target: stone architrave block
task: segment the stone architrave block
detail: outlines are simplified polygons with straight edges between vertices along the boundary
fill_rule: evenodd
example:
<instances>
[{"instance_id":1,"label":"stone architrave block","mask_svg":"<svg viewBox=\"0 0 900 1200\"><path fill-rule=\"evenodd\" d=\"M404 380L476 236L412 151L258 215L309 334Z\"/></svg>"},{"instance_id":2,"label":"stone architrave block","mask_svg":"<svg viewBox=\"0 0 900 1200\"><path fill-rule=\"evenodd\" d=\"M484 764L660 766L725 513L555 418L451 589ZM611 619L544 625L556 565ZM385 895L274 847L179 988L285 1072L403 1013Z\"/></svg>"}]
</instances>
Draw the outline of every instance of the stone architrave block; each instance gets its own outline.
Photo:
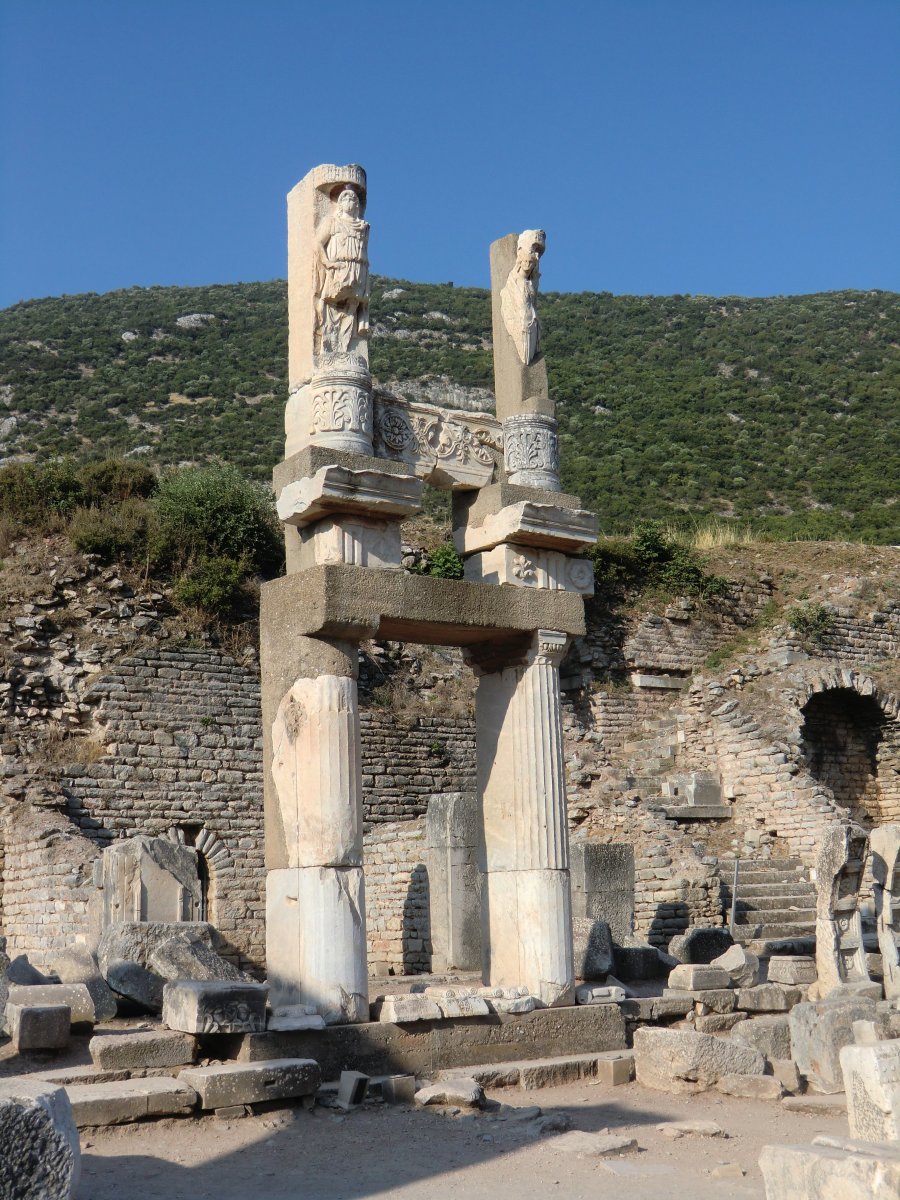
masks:
<instances>
[{"instance_id":1,"label":"stone architrave block","mask_svg":"<svg viewBox=\"0 0 900 1200\"><path fill-rule=\"evenodd\" d=\"M9 987L8 1004L30 1008L49 1006L69 1006L72 1024L95 1024L97 1019L93 998L85 984L56 984L22 985L14 984Z\"/></svg>"},{"instance_id":2,"label":"stone architrave block","mask_svg":"<svg viewBox=\"0 0 900 1200\"><path fill-rule=\"evenodd\" d=\"M86 946L76 943L55 954L52 960L52 969L62 983L84 983L91 995L94 1005L96 1019L98 1022L110 1020L117 1014L117 1003L114 993L102 976L96 959Z\"/></svg>"},{"instance_id":3,"label":"stone architrave block","mask_svg":"<svg viewBox=\"0 0 900 1200\"><path fill-rule=\"evenodd\" d=\"M482 958L481 929L481 877L478 866L477 853L479 830L479 801L474 793L454 792L429 797L425 821L428 871L433 970L437 972L468 971L480 970Z\"/></svg>"},{"instance_id":4,"label":"stone architrave block","mask_svg":"<svg viewBox=\"0 0 900 1200\"><path fill-rule=\"evenodd\" d=\"M199 915L201 903L201 891L196 850L161 837L141 835L115 842L103 851L100 861L100 871L103 902L102 924L104 928L122 922L189 922Z\"/></svg>"},{"instance_id":5,"label":"stone architrave block","mask_svg":"<svg viewBox=\"0 0 900 1200\"><path fill-rule=\"evenodd\" d=\"M757 1048L769 1059L786 1060L791 1058L790 1018L786 1014L782 1015L761 1016L742 1021L732 1030L732 1037Z\"/></svg>"},{"instance_id":6,"label":"stone architrave block","mask_svg":"<svg viewBox=\"0 0 900 1200\"><path fill-rule=\"evenodd\" d=\"M598 843L578 840L570 842L570 863L573 917L606 922L609 926L613 939L623 945L632 937L634 928L635 880L634 848L630 844L614 843Z\"/></svg>"},{"instance_id":7,"label":"stone architrave block","mask_svg":"<svg viewBox=\"0 0 900 1200\"><path fill-rule=\"evenodd\" d=\"M759 983L760 975L760 965L758 957L741 945L735 944L728 949L725 953L712 960L711 964L727 971L735 987L752 987Z\"/></svg>"},{"instance_id":8,"label":"stone architrave block","mask_svg":"<svg viewBox=\"0 0 900 1200\"><path fill-rule=\"evenodd\" d=\"M646 1086L675 1094L693 1094L709 1089L724 1075L763 1075L765 1071L765 1058L757 1049L726 1038L684 1030L664 1029L645 1026L636 1029L634 1035L635 1068L637 1081Z\"/></svg>"},{"instance_id":9,"label":"stone architrave block","mask_svg":"<svg viewBox=\"0 0 900 1200\"><path fill-rule=\"evenodd\" d=\"M62 1004L56 1005L24 1006L14 1003L8 1003L6 1013L6 1021L14 1052L20 1053L38 1050L55 1050L64 1048L69 1044L71 1025L71 1011L68 1005Z\"/></svg>"},{"instance_id":10,"label":"stone architrave block","mask_svg":"<svg viewBox=\"0 0 900 1200\"><path fill-rule=\"evenodd\" d=\"M513 545L504 543L489 550L472 555L465 560L464 576L466 580L500 586L510 586L574 592L588 596L594 594L594 566L589 558L571 556L559 551Z\"/></svg>"},{"instance_id":11,"label":"stone architrave block","mask_svg":"<svg viewBox=\"0 0 900 1200\"><path fill-rule=\"evenodd\" d=\"M707 964L691 964L685 963L677 966L670 973L668 979L668 988L677 991L695 992L701 990L729 989L732 985L732 979L726 970Z\"/></svg>"},{"instance_id":12,"label":"stone architrave block","mask_svg":"<svg viewBox=\"0 0 900 1200\"><path fill-rule=\"evenodd\" d=\"M506 1014L521 1014L533 1011L537 1006L537 1001L528 993L528 989L524 987L485 987L478 989L478 994L484 998L490 1012Z\"/></svg>"},{"instance_id":13,"label":"stone architrave block","mask_svg":"<svg viewBox=\"0 0 900 1200\"><path fill-rule=\"evenodd\" d=\"M178 1078L157 1076L113 1082L77 1084L67 1088L77 1128L131 1123L147 1117L173 1115L188 1112L197 1104L197 1093Z\"/></svg>"},{"instance_id":14,"label":"stone architrave block","mask_svg":"<svg viewBox=\"0 0 900 1200\"><path fill-rule=\"evenodd\" d=\"M270 1100L288 1099L314 1094L321 1083L321 1073L318 1063L309 1059L284 1058L255 1063L228 1063L186 1068L179 1074L179 1080L193 1089L199 1097L201 1109L211 1109Z\"/></svg>"},{"instance_id":15,"label":"stone architrave block","mask_svg":"<svg viewBox=\"0 0 900 1200\"><path fill-rule=\"evenodd\" d=\"M841 1048L839 1055L847 1104L850 1136L865 1142L889 1142L900 1143L900 1039L864 1045L848 1045Z\"/></svg>"},{"instance_id":16,"label":"stone architrave block","mask_svg":"<svg viewBox=\"0 0 900 1200\"><path fill-rule=\"evenodd\" d=\"M400 1024L417 1021L442 1019L441 1009L435 1001L422 994L385 996L381 1002L378 1017L379 1022Z\"/></svg>"},{"instance_id":17,"label":"stone architrave block","mask_svg":"<svg viewBox=\"0 0 900 1200\"><path fill-rule=\"evenodd\" d=\"M196 1052L196 1039L189 1034L170 1030L156 1029L151 1031L140 1031L93 1036L89 1044L89 1051L93 1063L97 1068L107 1070L135 1070L179 1066L193 1063Z\"/></svg>"},{"instance_id":18,"label":"stone architrave block","mask_svg":"<svg viewBox=\"0 0 900 1200\"><path fill-rule=\"evenodd\" d=\"M258 1033L266 1030L266 998L268 989L265 985L218 981L172 981L165 984L162 1014L163 1023L170 1029L191 1034L230 1033Z\"/></svg>"},{"instance_id":19,"label":"stone architrave block","mask_svg":"<svg viewBox=\"0 0 900 1200\"><path fill-rule=\"evenodd\" d=\"M855 1021L874 1021L876 1017L876 1003L872 998L838 994L831 998L798 1004L790 1011L791 1055L802 1075L822 1093L833 1094L843 1092L844 1084L840 1061L840 1049L854 1043L853 1025Z\"/></svg>"},{"instance_id":20,"label":"stone architrave block","mask_svg":"<svg viewBox=\"0 0 900 1200\"><path fill-rule=\"evenodd\" d=\"M895 1147L884 1145L876 1147L865 1143L852 1143L848 1140L841 1146L817 1144L807 1145L768 1145L763 1147L759 1162L765 1185L766 1200L895 1200L900 1193L900 1154Z\"/></svg>"},{"instance_id":21,"label":"stone architrave block","mask_svg":"<svg viewBox=\"0 0 900 1200\"><path fill-rule=\"evenodd\" d=\"M597 541L598 517L588 510L564 508L556 505L523 501L505 507L484 519L481 525L467 525L454 533L457 551L466 555L488 551L503 543L577 553L585 551Z\"/></svg>"},{"instance_id":22,"label":"stone architrave block","mask_svg":"<svg viewBox=\"0 0 900 1200\"><path fill-rule=\"evenodd\" d=\"M799 986L806 987L816 981L816 968L815 959L809 956L795 955L778 955L770 957L768 962L767 981L791 986Z\"/></svg>"},{"instance_id":23,"label":"stone architrave block","mask_svg":"<svg viewBox=\"0 0 900 1200\"><path fill-rule=\"evenodd\" d=\"M724 928L695 926L689 929L684 933L671 939L668 948L668 953L683 964L710 964L726 952L733 945L733 939L729 930Z\"/></svg>"},{"instance_id":24,"label":"stone architrave block","mask_svg":"<svg viewBox=\"0 0 900 1200\"><path fill-rule=\"evenodd\" d=\"M368 520L338 516L319 520L300 529L299 570L318 564L343 564L372 569L401 569L402 549L400 520Z\"/></svg>"},{"instance_id":25,"label":"stone architrave block","mask_svg":"<svg viewBox=\"0 0 900 1200\"><path fill-rule=\"evenodd\" d=\"M359 516L407 518L421 509L423 483L413 475L400 475L384 471L354 470L335 464L319 468L313 476L285 485L277 499L278 516L282 522L301 528L319 519L341 513Z\"/></svg>"},{"instance_id":26,"label":"stone architrave block","mask_svg":"<svg viewBox=\"0 0 900 1200\"><path fill-rule=\"evenodd\" d=\"M295 869L277 869L267 873L267 971L273 1009L302 1003L323 1017L326 1024L354 1023L368 1020L369 1011L366 951L364 874L361 868L310 867Z\"/></svg>"},{"instance_id":27,"label":"stone architrave block","mask_svg":"<svg viewBox=\"0 0 900 1200\"><path fill-rule=\"evenodd\" d=\"M69 1098L65 1090L42 1081L18 1077L0 1081L0 1196L24 1200L73 1200L79 1183L81 1164L79 1139Z\"/></svg>"},{"instance_id":28,"label":"stone architrave block","mask_svg":"<svg viewBox=\"0 0 900 1200\"><path fill-rule=\"evenodd\" d=\"M613 942L609 925L604 921L593 921L583 918L574 918L572 923L575 975L576 979L588 981L603 980L613 971Z\"/></svg>"},{"instance_id":29,"label":"stone architrave block","mask_svg":"<svg viewBox=\"0 0 900 1200\"><path fill-rule=\"evenodd\" d=\"M502 453L503 439L500 422L491 414L459 411L425 403L405 401L384 393L376 393L374 419L374 450L377 457L403 463L420 479L438 488L452 491L481 489L490 484L495 473L495 457Z\"/></svg>"},{"instance_id":30,"label":"stone architrave block","mask_svg":"<svg viewBox=\"0 0 900 1200\"><path fill-rule=\"evenodd\" d=\"M752 987L738 988L736 994L736 1007L740 1010L750 1012L787 1012L803 999L804 993L803 989L779 984L767 983Z\"/></svg>"}]
</instances>

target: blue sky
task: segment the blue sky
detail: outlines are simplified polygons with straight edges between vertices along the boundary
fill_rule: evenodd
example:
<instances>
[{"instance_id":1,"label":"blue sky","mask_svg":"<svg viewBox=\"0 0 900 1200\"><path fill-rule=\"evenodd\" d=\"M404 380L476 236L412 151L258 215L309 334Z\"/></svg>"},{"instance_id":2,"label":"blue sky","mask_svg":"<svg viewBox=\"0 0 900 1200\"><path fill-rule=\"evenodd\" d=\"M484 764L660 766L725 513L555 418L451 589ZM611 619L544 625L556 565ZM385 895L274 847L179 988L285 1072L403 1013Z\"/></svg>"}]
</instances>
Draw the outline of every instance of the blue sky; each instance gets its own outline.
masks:
<instances>
[{"instance_id":1,"label":"blue sky","mask_svg":"<svg viewBox=\"0 0 900 1200\"><path fill-rule=\"evenodd\" d=\"M487 286L489 241L509 231L539 225L549 232L542 280L545 290L769 295L849 288L899 288L898 0L603 0L554 5L502 0L445 4L331 0L0 0L0 307L28 297L154 284L199 284L283 277L285 270L284 194L315 163L358 161L368 170L372 266L380 275Z\"/></svg>"}]
</instances>

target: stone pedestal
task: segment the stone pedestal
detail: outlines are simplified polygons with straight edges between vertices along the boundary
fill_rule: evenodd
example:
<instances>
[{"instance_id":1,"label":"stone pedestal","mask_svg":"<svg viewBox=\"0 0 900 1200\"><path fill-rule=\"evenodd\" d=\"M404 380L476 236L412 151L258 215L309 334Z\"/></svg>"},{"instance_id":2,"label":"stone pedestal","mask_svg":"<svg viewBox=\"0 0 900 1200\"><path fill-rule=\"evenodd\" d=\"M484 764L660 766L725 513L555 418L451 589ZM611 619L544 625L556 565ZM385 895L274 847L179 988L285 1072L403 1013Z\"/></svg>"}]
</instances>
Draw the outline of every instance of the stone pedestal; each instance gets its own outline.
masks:
<instances>
[{"instance_id":1,"label":"stone pedestal","mask_svg":"<svg viewBox=\"0 0 900 1200\"><path fill-rule=\"evenodd\" d=\"M477 856L479 818L477 797L470 793L449 793L430 797L426 814L426 833L432 946L432 970L437 973L478 970L481 965L481 880Z\"/></svg>"},{"instance_id":2,"label":"stone pedestal","mask_svg":"<svg viewBox=\"0 0 900 1200\"><path fill-rule=\"evenodd\" d=\"M571 1003L574 979L566 809L558 669L568 641L564 634L542 630L506 665L496 667L482 655L469 655L480 677L476 696L479 787L482 801L481 866L484 876L482 910L485 983L495 986L524 985L546 1005Z\"/></svg>"}]
</instances>

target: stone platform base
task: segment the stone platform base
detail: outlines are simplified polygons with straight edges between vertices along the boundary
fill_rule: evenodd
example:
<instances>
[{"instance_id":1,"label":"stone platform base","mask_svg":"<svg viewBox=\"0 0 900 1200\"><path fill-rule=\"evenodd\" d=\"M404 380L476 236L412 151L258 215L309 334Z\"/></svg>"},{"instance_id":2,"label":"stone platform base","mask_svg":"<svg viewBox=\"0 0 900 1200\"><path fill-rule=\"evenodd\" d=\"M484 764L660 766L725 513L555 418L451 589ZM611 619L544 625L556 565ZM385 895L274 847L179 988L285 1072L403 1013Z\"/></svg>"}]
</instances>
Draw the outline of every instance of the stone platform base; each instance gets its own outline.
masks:
<instances>
[{"instance_id":1,"label":"stone platform base","mask_svg":"<svg viewBox=\"0 0 900 1200\"><path fill-rule=\"evenodd\" d=\"M244 1062L281 1058L310 1058L320 1063L323 1079L336 1079L342 1070L357 1070L370 1075L403 1074L430 1077L442 1070L491 1063L514 1062L527 1059L625 1049L625 1021L617 1004L535 1009L532 1013L416 1022L400 1025L379 1022L329 1027L323 1030L235 1035L202 1035L200 1057L229 1058Z\"/></svg>"}]
</instances>

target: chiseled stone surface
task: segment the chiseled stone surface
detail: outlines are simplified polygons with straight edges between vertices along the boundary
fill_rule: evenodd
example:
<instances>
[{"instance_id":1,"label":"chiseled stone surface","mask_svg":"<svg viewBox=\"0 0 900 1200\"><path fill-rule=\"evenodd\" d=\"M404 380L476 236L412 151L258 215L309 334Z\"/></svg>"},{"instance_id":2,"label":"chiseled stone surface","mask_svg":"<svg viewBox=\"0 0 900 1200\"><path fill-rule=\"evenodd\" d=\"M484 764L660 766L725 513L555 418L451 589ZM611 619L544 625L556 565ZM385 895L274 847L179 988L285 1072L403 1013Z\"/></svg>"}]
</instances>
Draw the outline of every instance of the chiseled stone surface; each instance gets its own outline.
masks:
<instances>
[{"instance_id":1,"label":"chiseled stone surface","mask_svg":"<svg viewBox=\"0 0 900 1200\"><path fill-rule=\"evenodd\" d=\"M712 1086L724 1075L764 1075L766 1058L757 1050L729 1039L683 1030L653 1028L644 1026L634 1032L635 1065L637 1081L646 1086L677 1094L695 1094Z\"/></svg>"},{"instance_id":2,"label":"chiseled stone surface","mask_svg":"<svg viewBox=\"0 0 900 1200\"><path fill-rule=\"evenodd\" d=\"M487 1016L490 1010L485 999L477 994L474 989L456 988L444 988L426 987L424 995L437 1004L443 1018L455 1018Z\"/></svg>"},{"instance_id":3,"label":"chiseled stone surface","mask_svg":"<svg viewBox=\"0 0 900 1200\"><path fill-rule=\"evenodd\" d=\"M741 1022L733 1031L733 1037L757 1048L769 1059L791 1059L791 1043L790 1022L788 1014L755 1017Z\"/></svg>"},{"instance_id":4,"label":"chiseled stone surface","mask_svg":"<svg viewBox=\"0 0 900 1200\"><path fill-rule=\"evenodd\" d=\"M0 1196L24 1200L71 1200L78 1186L81 1165L79 1140L69 1098L63 1089L38 1080L16 1078L0 1081Z\"/></svg>"},{"instance_id":5,"label":"chiseled stone surface","mask_svg":"<svg viewBox=\"0 0 900 1200\"><path fill-rule=\"evenodd\" d=\"M779 955L770 957L768 964L767 982L798 986L808 986L816 981L816 965L813 957L799 955Z\"/></svg>"},{"instance_id":6,"label":"chiseled stone surface","mask_svg":"<svg viewBox=\"0 0 900 1200\"><path fill-rule=\"evenodd\" d=\"M68 1005L23 1006L15 1003L7 1003L6 1020L14 1052L19 1053L35 1050L54 1050L63 1048L69 1043L71 1024L71 1011Z\"/></svg>"},{"instance_id":7,"label":"chiseled stone surface","mask_svg":"<svg viewBox=\"0 0 900 1200\"><path fill-rule=\"evenodd\" d=\"M760 965L758 957L741 945L735 944L718 957L712 960L711 965L715 966L727 971L735 987L751 987L759 983L760 973Z\"/></svg>"},{"instance_id":8,"label":"chiseled stone surface","mask_svg":"<svg viewBox=\"0 0 900 1200\"><path fill-rule=\"evenodd\" d=\"M442 1016L441 1010L435 1001L422 994L385 996L381 1002L377 1020L384 1023L401 1023L429 1020L440 1020Z\"/></svg>"},{"instance_id":9,"label":"chiseled stone surface","mask_svg":"<svg viewBox=\"0 0 900 1200\"><path fill-rule=\"evenodd\" d=\"M67 1089L76 1125L80 1127L130 1123L146 1117L172 1115L188 1111L196 1105L197 1097L195 1091L180 1080L168 1077L150 1077L116 1082L70 1085Z\"/></svg>"},{"instance_id":10,"label":"chiseled stone surface","mask_svg":"<svg viewBox=\"0 0 900 1200\"><path fill-rule=\"evenodd\" d=\"M895 1147L858 1143L854 1149L817 1144L809 1145L769 1145L763 1147L759 1162L766 1189L766 1200L848 1200L895 1200L900 1193L900 1154Z\"/></svg>"},{"instance_id":11,"label":"chiseled stone surface","mask_svg":"<svg viewBox=\"0 0 900 1200\"><path fill-rule=\"evenodd\" d=\"M701 990L727 989L731 987L732 981L727 971L719 967L701 964L680 964L673 969L668 978L668 987L674 991L694 992Z\"/></svg>"},{"instance_id":12,"label":"chiseled stone surface","mask_svg":"<svg viewBox=\"0 0 900 1200\"><path fill-rule=\"evenodd\" d=\"M790 1012L791 1055L801 1073L822 1093L841 1093L844 1087L839 1055L841 1047L854 1044L853 1023L860 1020L874 1021L876 1017L876 1002L870 998L837 993L833 998L797 1004Z\"/></svg>"},{"instance_id":13,"label":"chiseled stone surface","mask_svg":"<svg viewBox=\"0 0 900 1200\"><path fill-rule=\"evenodd\" d=\"M318 1065L314 1060L285 1058L256 1063L229 1063L187 1068L180 1073L179 1079L197 1092L202 1108L208 1109L261 1101L292 1098L315 1093L321 1082L321 1073Z\"/></svg>"},{"instance_id":14,"label":"chiseled stone surface","mask_svg":"<svg viewBox=\"0 0 900 1200\"><path fill-rule=\"evenodd\" d=\"M196 1039L189 1034L170 1030L158 1030L96 1035L89 1042L89 1051L93 1064L99 1069L134 1069L179 1066L193 1062L196 1051Z\"/></svg>"},{"instance_id":15,"label":"chiseled stone surface","mask_svg":"<svg viewBox=\"0 0 900 1200\"><path fill-rule=\"evenodd\" d=\"M162 1015L163 1023L170 1029L191 1034L224 1033L252 1033L265 1031L266 1025L266 1003L267 989L266 985L215 981L172 981L165 984Z\"/></svg>"},{"instance_id":16,"label":"chiseled stone surface","mask_svg":"<svg viewBox=\"0 0 900 1200\"><path fill-rule=\"evenodd\" d=\"M851 1137L867 1142L900 1142L900 1039L863 1045L849 1045L842 1047L839 1054L847 1105L849 1125Z\"/></svg>"},{"instance_id":17,"label":"chiseled stone surface","mask_svg":"<svg viewBox=\"0 0 900 1200\"><path fill-rule=\"evenodd\" d=\"M44 984L26 985L14 984L9 987L8 1004L28 1008L35 1007L64 1005L69 1007L72 1024L93 1023L97 1020L93 999L85 984Z\"/></svg>"}]
</instances>

